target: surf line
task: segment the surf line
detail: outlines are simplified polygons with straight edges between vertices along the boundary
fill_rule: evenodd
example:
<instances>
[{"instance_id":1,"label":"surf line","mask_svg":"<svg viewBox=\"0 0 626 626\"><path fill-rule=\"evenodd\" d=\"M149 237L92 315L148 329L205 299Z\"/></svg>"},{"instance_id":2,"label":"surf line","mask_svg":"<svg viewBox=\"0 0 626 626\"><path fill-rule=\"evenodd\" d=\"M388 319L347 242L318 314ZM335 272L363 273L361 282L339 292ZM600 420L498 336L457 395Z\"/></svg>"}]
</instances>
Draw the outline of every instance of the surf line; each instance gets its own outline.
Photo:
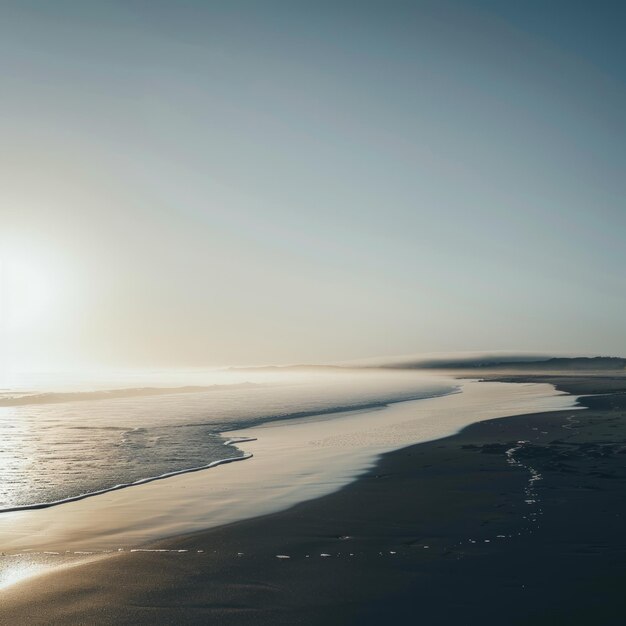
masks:
<instances>
[{"instance_id":1,"label":"surf line","mask_svg":"<svg viewBox=\"0 0 626 626\"><path fill-rule=\"evenodd\" d=\"M253 457L253 453L246 453L241 456L235 457L231 457L215 461L205 465L166 473L156 476L142 479L128 483L122 483L111 487L66 498L55 501L15 506L14 507L0 508L0 514L14 512L33 510L44 509L68 503L82 500L99 495L127 488L141 485L175 476L209 469L220 465L249 459ZM254 439L246 439L246 441L254 441ZM238 439L237 443L243 442Z\"/></svg>"}]
</instances>

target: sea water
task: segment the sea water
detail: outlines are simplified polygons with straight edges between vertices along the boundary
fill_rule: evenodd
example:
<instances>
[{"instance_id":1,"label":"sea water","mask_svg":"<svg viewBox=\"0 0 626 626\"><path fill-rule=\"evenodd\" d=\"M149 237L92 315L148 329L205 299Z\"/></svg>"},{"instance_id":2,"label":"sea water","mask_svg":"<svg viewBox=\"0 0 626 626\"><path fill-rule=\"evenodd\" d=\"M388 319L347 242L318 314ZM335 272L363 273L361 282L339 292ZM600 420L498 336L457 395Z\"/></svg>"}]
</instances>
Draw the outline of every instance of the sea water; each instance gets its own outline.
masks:
<instances>
[{"instance_id":1,"label":"sea water","mask_svg":"<svg viewBox=\"0 0 626 626\"><path fill-rule=\"evenodd\" d=\"M347 410L378 407L397 402L444 395L455 391L457 386L453 380L421 373L377 370L295 370L216 370L125 372L104 376L85 375L64 378L42 375L10 381L0 391L0 511L47 505L180 472L188 471L244 456L242 451L220 434L272 421L324 414L330 419Z\"/></svg>"}]
</instances>

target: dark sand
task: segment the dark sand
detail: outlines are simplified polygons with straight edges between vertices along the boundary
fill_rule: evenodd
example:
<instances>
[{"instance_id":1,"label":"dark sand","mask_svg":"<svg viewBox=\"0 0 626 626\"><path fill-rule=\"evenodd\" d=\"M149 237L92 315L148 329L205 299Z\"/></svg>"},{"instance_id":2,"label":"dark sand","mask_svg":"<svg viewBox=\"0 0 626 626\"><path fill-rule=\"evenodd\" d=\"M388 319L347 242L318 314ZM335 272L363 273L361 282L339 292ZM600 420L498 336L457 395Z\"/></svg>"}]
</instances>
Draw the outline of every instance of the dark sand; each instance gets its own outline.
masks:
<instances>
[{"instance_id":1,"label":"dark sand","mask_svg":"<svg viewBox=\"0 0 626 626\"><path fill-rule=\"evenodd\" d=\"M534 378L575 394L604 393L581 400L589 409L513 417L474 424L453 437L414 446L385 455L375 469L337 493L296 506L284 512L162 542L159 546L190 551L183 553L131 553L39 577L8 589L0 597L0 624L372 624L399 620L412 624L582 624L605 625L626 623L626 379L623 375L595 377L575 376ZM507 380L529 380L527 374ZM511 459L506 452L518 448Z\"/></svg>"}]
</instances>

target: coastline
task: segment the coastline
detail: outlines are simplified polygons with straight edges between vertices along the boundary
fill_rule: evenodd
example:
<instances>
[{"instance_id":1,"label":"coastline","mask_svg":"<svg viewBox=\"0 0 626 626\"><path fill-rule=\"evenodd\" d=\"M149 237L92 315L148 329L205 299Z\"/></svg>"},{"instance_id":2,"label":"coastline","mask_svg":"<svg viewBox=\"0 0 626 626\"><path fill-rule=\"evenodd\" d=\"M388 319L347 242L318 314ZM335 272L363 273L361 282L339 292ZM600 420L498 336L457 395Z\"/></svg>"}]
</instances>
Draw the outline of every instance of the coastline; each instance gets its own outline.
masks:
<instances>
[{"instance_id":1,"label":"coastline","mask_svg":"<svg viewBox=\"0 0 626 626\"><path fill-rule=\"evenodd\" d=\"M557 394L550 385L525 385L470 381L463 382L463 392L393 404L377 410L347 412L329 419L325 415L273 422L242 430L223 432L223 436L237 441L245 462L213 466L210 471L186 472L162 480L152 481L38 510L18 510L0 515L0 551L6 554L33 552L81 556L135 549L154 541L280 511L303 501L326 495L347 485L374 465L380 454L418 442L436 439L452 434L473 421L573 405L574 398Z\"/></svg>"},{"instance_id":2,"label":"coastline","mask_svg":"<svg viewBox=\"0 0 626 626\"><path fill-rule=\"evenodd\" d=\"M375 623L373 616L403 616L416 609L414 595L426 585L430 593L419 601L429 606L428 623L439 623L433 609L436 597L446 604L434 581L466 574L475 593L481 596L466 567L478 567L483 583L488 569L484 562L495 559L502 568L502 555L519 563L519 559L547 529L546 479L541 486L541 514L537 522L527 519L528 453L535 464L544 462L532 445L520 455L521 468L506 463L511 441L539 439L543 452L555 447L571 410L477 422L450 437L411 446L381 456L375 467L339 491L274 514L160 542L149 550L185 550L185 561L176 553L136 552L27 581L3 592L2 619L44 623L53 615L56 623L154 623L203 623L211 617L222 623L246 623L262 617L265 623ZM589 421L590 410L605 417L625 398L608 396L582 400L592 408L576 414L592 434L600 422ZM456 592L475 611L480 603L470 601L469 591ZM590 393L582 377L575 385L574 393ZM565 471L555 474L561 482L571 475ZM587 487L584 495L606 492ZM590 476L585 480L601 482L607 478ZM487 577L502 592L499 580ZM447 606L445 620L450 618L452 607ZM579 426L571 432L579 437ZM512 594L516 586L505 587Z\"/></svg>"}]
</instances>

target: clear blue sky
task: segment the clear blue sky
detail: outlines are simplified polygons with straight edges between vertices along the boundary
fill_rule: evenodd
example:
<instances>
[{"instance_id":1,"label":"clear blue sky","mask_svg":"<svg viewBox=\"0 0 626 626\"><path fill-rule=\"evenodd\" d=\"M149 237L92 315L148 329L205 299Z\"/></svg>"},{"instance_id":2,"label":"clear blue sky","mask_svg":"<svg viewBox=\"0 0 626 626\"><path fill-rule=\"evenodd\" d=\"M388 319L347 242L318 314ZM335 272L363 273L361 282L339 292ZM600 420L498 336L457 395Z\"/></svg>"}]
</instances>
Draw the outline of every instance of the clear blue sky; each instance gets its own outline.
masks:
<instances>
[{"instance_id":1,"label":"clear blue sky","mask_svg":"<svg viewBox=\"0 0 626 626\"><path fill-rule=\"evenodd\" d=\"M502 350L626 354L625 208L626 6L622 2L499 1L446 2L358 1L17 1L5 0L0 9L1 124L0 203L4 248L14 320L5 329L13 358L24 364L71 359L142 365L183 365L340 360L378 355L457 350Z\"/></svg>"}]
</instances>

